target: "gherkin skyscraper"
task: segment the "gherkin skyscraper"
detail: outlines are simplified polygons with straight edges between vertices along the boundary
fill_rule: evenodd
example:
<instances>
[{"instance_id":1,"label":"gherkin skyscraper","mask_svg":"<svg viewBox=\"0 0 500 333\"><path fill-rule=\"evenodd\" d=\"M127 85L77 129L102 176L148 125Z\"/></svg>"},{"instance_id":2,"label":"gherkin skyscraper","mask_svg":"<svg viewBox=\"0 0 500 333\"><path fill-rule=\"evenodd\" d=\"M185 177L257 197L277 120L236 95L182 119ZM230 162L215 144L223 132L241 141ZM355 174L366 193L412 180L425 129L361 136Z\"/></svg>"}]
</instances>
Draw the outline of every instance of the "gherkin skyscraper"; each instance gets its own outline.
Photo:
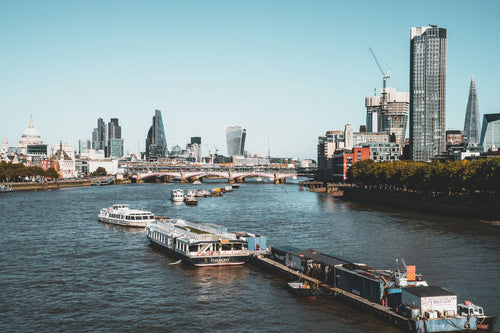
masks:
<instances>
[{"instance_id":1,"label":"gherkin skyscraper","mask_svg":"<svg viewBox=\"0 0 500 333\"><path fill-rule=\"evenodd\" d=\"M467 106L465 119L464 126L464 131L467 137L467 144L479 144L479 113L476 86L475 78L473 76L471 80Z\"/></svg>"}]
</instances>

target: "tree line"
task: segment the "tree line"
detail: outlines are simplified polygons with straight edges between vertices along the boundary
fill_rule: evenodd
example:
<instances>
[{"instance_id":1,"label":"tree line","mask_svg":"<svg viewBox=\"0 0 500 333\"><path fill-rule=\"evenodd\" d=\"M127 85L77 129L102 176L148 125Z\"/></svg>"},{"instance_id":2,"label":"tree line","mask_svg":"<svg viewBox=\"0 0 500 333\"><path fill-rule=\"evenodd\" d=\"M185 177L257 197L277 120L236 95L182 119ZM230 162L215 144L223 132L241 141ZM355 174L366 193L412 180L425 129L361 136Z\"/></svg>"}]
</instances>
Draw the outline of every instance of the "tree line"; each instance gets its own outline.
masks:
<instances>
[{"instance_id":1,"label":"tree line","mask_svg":"<svg viewBox=\"0 0 500 333\"><path fill-rule=\"evenodd\" d=\"M28 167L21 163L1 162L0 165L0 181L15 182L35 179L36 178L47 178L58 179L60 176L58 172L52 167L46 170L38 166L34 166Z\"/></svg>"},{"instance_id":2,"label":"tree line","mask_svg":"<svg viewBox=\"0 0 500 333\"><path fill-rule=\"evenodd\" d=\"M429 192L433 195L470 195L480 193L486 193L500 195L500 158L479 159L472 162L467 160L444 162L434 161L429 163L425 162L409 161L382 162L378 163L370 159L357 162L352 165L347 173L348 181L361 185L384 187L394 190Z\"/></svg>"}]
</instances>

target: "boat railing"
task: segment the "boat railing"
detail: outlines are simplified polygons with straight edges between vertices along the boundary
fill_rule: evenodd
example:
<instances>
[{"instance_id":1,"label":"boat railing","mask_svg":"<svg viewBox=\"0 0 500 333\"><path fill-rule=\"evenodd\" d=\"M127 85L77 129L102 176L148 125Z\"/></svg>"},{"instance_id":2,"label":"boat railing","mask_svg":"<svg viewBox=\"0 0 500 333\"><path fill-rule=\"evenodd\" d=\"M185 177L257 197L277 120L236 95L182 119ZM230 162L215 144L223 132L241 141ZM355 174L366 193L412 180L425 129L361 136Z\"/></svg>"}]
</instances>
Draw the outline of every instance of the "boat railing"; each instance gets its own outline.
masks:
<instances>
[{"instance_id":1,"label":"boat railing","mask_svg":"<svg viewBox=\"0 0 500 333\"><path fill-rule=\"evenodd\" d=\"M204 251L190 252L190 256L194 257L199 256L233 256L237 255L239 256L250 255L251 251L247 250L235 250L231 251Z\"/></svg>"},{"instance_id":2,"label":"boat railing","mask_svg":"<svg viewBox=\"0 0 500 333\"><path fill-rule=\"evenodd\" d=\"M163 231L170 232L174 232L192 239L202 241L214 241L219 239L220 237L219 235L209 234L200 234L192 232L188 230L184 229L180 226L164 223L158 223L158 228Z\"/></svg>"}]
</instances>

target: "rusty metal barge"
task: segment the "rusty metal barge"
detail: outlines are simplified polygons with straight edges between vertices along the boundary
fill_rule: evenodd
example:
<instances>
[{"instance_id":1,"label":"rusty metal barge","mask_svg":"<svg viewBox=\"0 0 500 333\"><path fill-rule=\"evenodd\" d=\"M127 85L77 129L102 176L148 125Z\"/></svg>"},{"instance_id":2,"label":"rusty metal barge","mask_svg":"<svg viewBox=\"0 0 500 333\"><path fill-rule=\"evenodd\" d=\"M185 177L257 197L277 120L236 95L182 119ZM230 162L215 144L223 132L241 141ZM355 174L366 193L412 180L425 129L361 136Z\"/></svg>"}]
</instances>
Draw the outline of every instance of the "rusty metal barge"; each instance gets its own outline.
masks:
<instances>
[{"instance_id":1,"label":"rusty metal barge","mask_svg":"<svg viewBox=\"0 0 500 333\"><path fill-rule=\"evenodd\" d=\"M373 268L361 263L354 262L308 249L303 250L291 246L273 247L268 254L251 255L250 262L255 265L280 276L288 281L301 281L316 289L316 294L338 298L349 305L360 309L404 330L411 332L441 332L483 330L492 330L496 318L485 315L482 308L467 301L458 305L456 295L438 286L429 286L420 274L416 273L415 266L407 265L403 260L397 261L396 270L382 270Z\"/></svg>"}]
</instances>

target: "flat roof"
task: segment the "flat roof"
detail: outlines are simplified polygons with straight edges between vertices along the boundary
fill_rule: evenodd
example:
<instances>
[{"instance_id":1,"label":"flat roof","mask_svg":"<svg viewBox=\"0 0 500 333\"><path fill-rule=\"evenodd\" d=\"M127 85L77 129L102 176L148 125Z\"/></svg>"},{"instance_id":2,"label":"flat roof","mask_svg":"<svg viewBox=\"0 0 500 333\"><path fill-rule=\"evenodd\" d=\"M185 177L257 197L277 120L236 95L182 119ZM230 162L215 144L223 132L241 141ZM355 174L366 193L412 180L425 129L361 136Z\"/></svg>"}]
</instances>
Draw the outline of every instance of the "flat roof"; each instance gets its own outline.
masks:
<instances>
[{"instance_id":1,"label":"flat roof","mask_svg":"<svg viewBox=\"0 0 500 333\"><path fill-rule=\"evenodd\" d=\"M350 262L340 258L332 256L308 249L306 250L293 251L289 253L297 256L301 256L332 266L340 264L345 264L350 263Z\"/></svg>"},{"instance_id":2,"label":"flat roof","mask_svg":"<svg viewBox=\"0 0 500 333\"><path fill-rule=\"evenodd\" d=\"M456 295L438 286L418 286L416 287L407 287L403 288L403 290L416 296L423 297L427 297L448 296L456 296Z\"/></svg>"}]
</instances>

